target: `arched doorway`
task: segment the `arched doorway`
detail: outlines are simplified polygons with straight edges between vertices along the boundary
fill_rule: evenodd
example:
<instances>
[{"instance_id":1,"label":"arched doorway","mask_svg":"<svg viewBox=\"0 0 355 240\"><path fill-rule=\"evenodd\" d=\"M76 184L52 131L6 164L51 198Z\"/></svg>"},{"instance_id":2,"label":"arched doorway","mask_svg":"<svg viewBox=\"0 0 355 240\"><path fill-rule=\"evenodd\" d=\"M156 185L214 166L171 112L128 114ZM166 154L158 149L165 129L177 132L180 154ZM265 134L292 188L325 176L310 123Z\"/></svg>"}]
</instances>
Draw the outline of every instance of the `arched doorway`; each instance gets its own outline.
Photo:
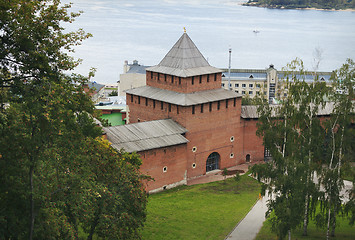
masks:
<instances>
[{"instance_id":1,"label":"arched doorway","mask_svg":"<svg viewBox=\"0 0 355 240\"><path fill-rule=\"evenodd\" d=\"M206 172L213 171L211 170L219 169L219 167L220 155L216 152L214 152L210 154L207 159L206 164Z\"/></svg>"},{"instance_id":2,"label":"arched doorway","mask_svg":"<svg viewBox=\"0 0 355 240\"><path fill-rule=\"evenodd\" d=\"M250 162L250 154L247 154L246 157L246 162Z\"/></svg>"}]
</instances>

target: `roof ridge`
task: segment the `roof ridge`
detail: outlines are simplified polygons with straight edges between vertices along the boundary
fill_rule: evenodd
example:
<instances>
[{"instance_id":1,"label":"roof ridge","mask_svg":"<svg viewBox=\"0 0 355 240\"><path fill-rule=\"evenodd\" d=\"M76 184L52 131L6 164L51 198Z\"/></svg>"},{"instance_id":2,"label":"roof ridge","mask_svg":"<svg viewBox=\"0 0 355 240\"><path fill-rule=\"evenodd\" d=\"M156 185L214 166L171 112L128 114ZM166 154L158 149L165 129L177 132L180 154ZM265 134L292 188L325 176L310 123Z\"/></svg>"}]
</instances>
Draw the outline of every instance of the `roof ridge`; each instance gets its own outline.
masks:
<instances>
[{"instance_id":1,"label":"roof ridge","mask_svg":"<svg viewBox=\"0 0 355 240\"><path fill-rule=\"evenodd\" d=\"M187 33L183 33L183 34L179 39L168 52L158 65L149 68L146 70L168 74L182 77L186 77L214 73L221 72L220 70L211 66L188 35Z\"/></svg>"}]
</instances>

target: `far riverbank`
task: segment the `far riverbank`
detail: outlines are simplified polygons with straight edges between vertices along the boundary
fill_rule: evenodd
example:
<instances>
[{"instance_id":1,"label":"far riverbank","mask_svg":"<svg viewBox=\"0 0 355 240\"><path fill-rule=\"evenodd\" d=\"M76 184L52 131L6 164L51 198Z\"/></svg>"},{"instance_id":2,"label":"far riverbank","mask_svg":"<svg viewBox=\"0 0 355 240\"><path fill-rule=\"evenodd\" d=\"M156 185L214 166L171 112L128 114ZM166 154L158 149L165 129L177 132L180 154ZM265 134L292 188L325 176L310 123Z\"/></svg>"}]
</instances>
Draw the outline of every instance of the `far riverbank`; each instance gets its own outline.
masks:
<instances>
[{"instance_id":1,"label":"far riverbank","mask_svg":"<svg viewBox=\"0 0 355 240\"><path fill-rule=\"evenodd\" d=\"M355 9L351 8L340 9L330 8L325 8L307 7L295 7L291 6L275 5L270 5L257 2L254 2L244 1L244 3L241 3L241 5L246 6L256 7L273 9L290 10L290 9L295 10L308 10L327 11L340 11L351 12L355 12Z\"/></svg>"}]
</instances>

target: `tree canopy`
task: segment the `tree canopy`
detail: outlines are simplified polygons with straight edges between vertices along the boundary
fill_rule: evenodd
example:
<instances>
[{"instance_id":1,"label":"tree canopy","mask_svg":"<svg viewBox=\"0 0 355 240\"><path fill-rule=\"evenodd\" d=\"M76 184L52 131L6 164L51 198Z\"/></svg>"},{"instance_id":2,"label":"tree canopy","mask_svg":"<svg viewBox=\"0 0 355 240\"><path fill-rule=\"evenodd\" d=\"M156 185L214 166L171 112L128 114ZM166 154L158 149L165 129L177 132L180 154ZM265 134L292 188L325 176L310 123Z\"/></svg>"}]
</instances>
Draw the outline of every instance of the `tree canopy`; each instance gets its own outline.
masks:
<instances>
[{"instance_id":1,"label":"tree canopy","mask_svg":"<svg viewBox=\"0 0 355 240\"><path fill-rule=\"evenodd\" d=\"M80 62L69 55L77 45L90 36L81 29L75 32L66 32L62 25L74 21L80 13L69 13L70 5L61 5L60 0L0 0L0 165L0 239L77 239L84 236L90 239L95 235L105 238L130 239L139 238L138 228L144 224L145 216L146 194L140 181L143 176L139 172L140 160L137 155L114 151L107 142L101 139L102 131L93 120L94 106L89 97L84 93L83 86L89 78L74 74L67 74L67 70L73 70Z\"/></svg>"},{"instance_id":2,"label":"tree canopy","mask_svg":"<svg viewBox=\"0 0 355 240\"><path fill-rule=\"evenodd\" d=\"M353 152L352 143L354 139L353 125L354 119L354 62L350 59L338 70L332 75L333 85L330 89L323 81L319 81L315 72L312 84L305 81L305 72L301 59L296 59L287 65L285 77L282 81L283 88L279 105L270 105L263 97L258 100L259 104L258 111L260 115L257 132L263 139L264 145L270 152L273 160L265 164L256 165L251 169L264 183L264 188L275 197L270 200L267 215L271 218L272 228L281 239L302 223L303 227L303 234L307 236L307 225L311 218L316 221L319 226L328 226L328 237L331 229L333 236L336 225L336 214L342 210L344 197L340 193L343 187L342 173L346 167L346 162L352 159L348 156ZM333 106L333 111L329 117L322 119L318 116L318 112L323 110L326 105ZM322 209L320 214L314 216L316 207L321 203ZM352 205L354 200L350 200L348 206ZM350 195L350 199L354 197Z\"/></svg>"}]
</instances>

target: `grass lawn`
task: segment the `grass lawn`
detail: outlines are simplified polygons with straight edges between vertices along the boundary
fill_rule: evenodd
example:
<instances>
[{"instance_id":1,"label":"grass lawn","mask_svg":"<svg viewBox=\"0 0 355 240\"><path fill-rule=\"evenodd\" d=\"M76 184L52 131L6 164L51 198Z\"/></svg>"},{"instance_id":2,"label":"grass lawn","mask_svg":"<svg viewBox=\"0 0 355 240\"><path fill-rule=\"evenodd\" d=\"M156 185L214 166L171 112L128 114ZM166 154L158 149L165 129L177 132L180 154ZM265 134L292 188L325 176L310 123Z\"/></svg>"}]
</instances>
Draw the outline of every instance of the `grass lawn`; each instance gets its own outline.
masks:
<instances>
[{"instance_id":1,"label":"grass lawn","mask_svg":"<svg viewBox=\"0 0 355 240\"><path fill-rule=\"evenodd\" d=\"M355 239L355 226L350 226L347 219L338 217L337 220L338 224L335 231L335 237L329 238L332 240L346 240ZM309 224L308 231L308 236L302 236L302 229L298 229L292 232L292 239L300 239L315 240L326 239L326 229L317 229L315 225L311 220ZM271 224L269 221L265 221L263 226L261 230L257 235L256 240L274 240L278 239L276 235L271 232Z\"/></svg>"},{"instance_id":2,"label":"grass lawn","mask_svg":"<svg viewBox=\"0 0 355 240\"><path fill-rule=\"evenodd\" d=\"M142 231L142 238L155 240L164 239L214 239L223 239L248 212L256 201L260 190L260 186L258 182L244 174L238 183L232 178L223 181L191 186L183 186L155 194L149 196L149 200L147 208L148 214L144 229Z\"/></svg>"}]
</instances>

